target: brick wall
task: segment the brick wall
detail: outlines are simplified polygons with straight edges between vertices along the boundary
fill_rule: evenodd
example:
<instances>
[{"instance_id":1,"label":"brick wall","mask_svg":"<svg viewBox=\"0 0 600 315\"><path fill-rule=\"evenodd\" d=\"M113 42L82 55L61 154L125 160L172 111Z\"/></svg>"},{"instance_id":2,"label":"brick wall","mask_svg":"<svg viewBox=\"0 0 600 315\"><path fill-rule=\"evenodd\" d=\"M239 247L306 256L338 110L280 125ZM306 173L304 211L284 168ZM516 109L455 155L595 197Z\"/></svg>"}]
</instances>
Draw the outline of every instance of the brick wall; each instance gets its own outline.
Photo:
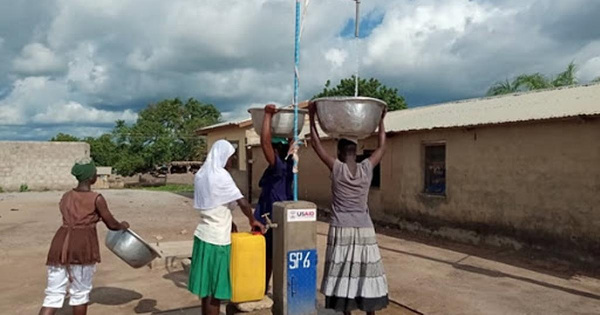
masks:
<instances>
[{"instance_id":1,"label":"brick wall","mask_svg":"<svg viewBox=\"0 0 600 315\"><path fill-rule=\"evenodd\" d=\"M74 187L76 181L70 173L71 167L76 160L90 155L90 149L88 143L72 142L12 142L0 141L0 187L6 191L17 191L23 183L31 190L60 190Z\"/></svg>"}]
</instances>

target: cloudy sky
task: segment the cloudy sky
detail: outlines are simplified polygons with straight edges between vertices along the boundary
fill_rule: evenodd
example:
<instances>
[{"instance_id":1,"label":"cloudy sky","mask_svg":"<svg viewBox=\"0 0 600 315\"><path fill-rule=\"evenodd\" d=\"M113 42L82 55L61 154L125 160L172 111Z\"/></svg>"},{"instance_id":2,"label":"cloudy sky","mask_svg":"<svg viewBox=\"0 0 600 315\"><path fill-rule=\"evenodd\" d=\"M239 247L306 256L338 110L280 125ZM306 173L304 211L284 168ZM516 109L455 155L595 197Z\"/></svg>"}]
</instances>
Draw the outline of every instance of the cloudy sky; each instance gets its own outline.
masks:
<instances>
[{"instance_id":1,"label":"cloudy sky","mask_svg":"<svg viewBox=\"0 0 600 315\"><path fill-rule=\"evenodd\" d=\"M150 103L166 98L194 98L215 104L228 120L245 117L247 108L271 102L286 104L292 99L294 0L0 0L0 140L45 140L60 132L95 136L110 129L116 119L134 121L138 110ZM399 88L411 107L483 95L492 83L526 72L558 73L572 60L578 64L578 78L584 83L600 75L600 0L362 0L362 37L356 44L352 37L354 2L350 0L311 0L306 13L301 48L301 99L309 98L321 89L326 80L336 81L353 73L359 59L361 75L378 78L387 85Z\"/></svg>"}]
</instances>

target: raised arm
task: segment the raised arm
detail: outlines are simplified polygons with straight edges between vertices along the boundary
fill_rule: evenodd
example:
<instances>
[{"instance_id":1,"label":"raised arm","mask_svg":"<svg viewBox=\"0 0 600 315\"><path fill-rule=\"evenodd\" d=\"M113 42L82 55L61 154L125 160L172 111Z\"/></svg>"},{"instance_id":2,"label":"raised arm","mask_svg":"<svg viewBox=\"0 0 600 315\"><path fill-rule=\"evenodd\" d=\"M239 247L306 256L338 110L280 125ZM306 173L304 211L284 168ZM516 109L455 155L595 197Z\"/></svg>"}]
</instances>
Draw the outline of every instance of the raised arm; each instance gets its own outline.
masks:
<instances>
[{"instance_id":1,"label":"raised arm","mask_svg":"<svg viewBox=\"0 0 600 315\"><path fill-rule=\"evenodd\" d=\"M264 225L262 224L254 218L253 213L251 206L245 197L237 200L238 205L241 209L244 214L248 218L249 222L250 225L252 229L256 228L260 230L263 234L266 232Z\"/></svg>"},{"instance_id":2,"label":"raised arm","mask_svg":"<svg viewBox=\"0 0 600 315\"><path fill-rule=\"evenodd\" d=\"M384 119L387 112L387 109L384 108L384 110L382 113L381 120L379 126L378 143L378 147L369 158L370 161L372 166L374 167L380 163L383 156L385 152L386 142L386 135L384 123Z\"/></svg>"},{"instance_id":3,"label":"raised arm","mask_svg":"<svg viewBox=\"0 0 600 315\"><path fill-rule=\"evenodd\" d=\"M115 219L110 211L109 211L107 203L105 199L102 195L98 195L96 199L96 207L99 214L107 228L111 230L121 230L129 228L129 224L125 221L120 223Z\"/></svg>"},{"instance_id":4,"label":"raised arm","mask_svg":"<svg viewBox=\"0 0 600 315\"><path fill-rule=\"evenodd\" d=\"M265 106L264 111L264 116L262 128L260 137L261 147L265 157L267 161L270 166L274 166L276 162L276 158L274 150L271 143L272 139L271 130L272 117L277 111L275 105L270 104Z\"/></svg>"},{"instance_id":5,"label":"raised arm","mask_svg":"<svg viewBox=\"0 0 600 315\"><path fill-rule=\"evenodd\" d=\"M327 166L332 171L335 159L329 155L323 147L321 141L316 125L315 119L315 115L316 109L315 104L311 102L309 105L310 130L311 134L311 144L313 148L319 157Z\"/></svg>"}]
</instances>

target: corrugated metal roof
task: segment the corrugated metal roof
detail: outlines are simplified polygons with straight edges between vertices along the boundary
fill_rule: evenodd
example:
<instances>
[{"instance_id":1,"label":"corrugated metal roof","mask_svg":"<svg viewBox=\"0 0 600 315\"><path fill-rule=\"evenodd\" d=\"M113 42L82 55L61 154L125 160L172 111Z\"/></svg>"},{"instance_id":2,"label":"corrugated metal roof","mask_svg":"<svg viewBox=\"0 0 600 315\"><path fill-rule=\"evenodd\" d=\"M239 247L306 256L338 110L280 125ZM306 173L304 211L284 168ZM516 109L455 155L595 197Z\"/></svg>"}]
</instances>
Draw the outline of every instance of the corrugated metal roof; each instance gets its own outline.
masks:
<instances>
[{"instance_id":1,"label":"corrugated metal roof","mask_svg":"<svg viewBox=\"0 0 600 315\"><path fill-rule=\"evenodd\" d=\"M212 131L216 129L228 127L233 126L242 128L247 126L251 124L251 119L247 119L243 120L237 121L224 122L212 125L198 129L196 133L200 135L205 135Z\"/></svg>"},{"instance_id":2,"label":"corrugated metal roof","mask_svg":"<svg viewBox=\"0 0 600 315\"><path fill-rule=\"evenodd\" d=\"M562 118L600 114L600 84L592 84L549 90L538 91L486 98L473 99L396 111L388 113L385 120L387 132L399 132L425 130L444 128L462 127L528 121Z\"/></svg>"}]
</instances>

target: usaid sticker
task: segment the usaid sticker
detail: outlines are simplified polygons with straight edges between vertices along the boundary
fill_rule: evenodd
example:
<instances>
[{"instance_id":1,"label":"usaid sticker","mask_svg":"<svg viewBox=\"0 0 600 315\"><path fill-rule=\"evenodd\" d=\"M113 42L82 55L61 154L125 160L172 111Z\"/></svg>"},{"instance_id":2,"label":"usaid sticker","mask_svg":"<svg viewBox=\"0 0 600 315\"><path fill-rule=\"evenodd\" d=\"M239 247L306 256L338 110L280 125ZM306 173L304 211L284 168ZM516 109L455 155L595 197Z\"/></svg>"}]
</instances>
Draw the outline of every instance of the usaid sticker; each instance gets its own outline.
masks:
<instances>
[{"instance_id":1,"label":"usaid sticker","mask_svg":"<svg viewBox=\"0 0 600 315\"><path fill-rule=\"evenodd\" d=\"M317 214L317 210L315 209L292 209L287 211L287 222L301 222L316 221Z\"/></svg>"}]
</instances>

